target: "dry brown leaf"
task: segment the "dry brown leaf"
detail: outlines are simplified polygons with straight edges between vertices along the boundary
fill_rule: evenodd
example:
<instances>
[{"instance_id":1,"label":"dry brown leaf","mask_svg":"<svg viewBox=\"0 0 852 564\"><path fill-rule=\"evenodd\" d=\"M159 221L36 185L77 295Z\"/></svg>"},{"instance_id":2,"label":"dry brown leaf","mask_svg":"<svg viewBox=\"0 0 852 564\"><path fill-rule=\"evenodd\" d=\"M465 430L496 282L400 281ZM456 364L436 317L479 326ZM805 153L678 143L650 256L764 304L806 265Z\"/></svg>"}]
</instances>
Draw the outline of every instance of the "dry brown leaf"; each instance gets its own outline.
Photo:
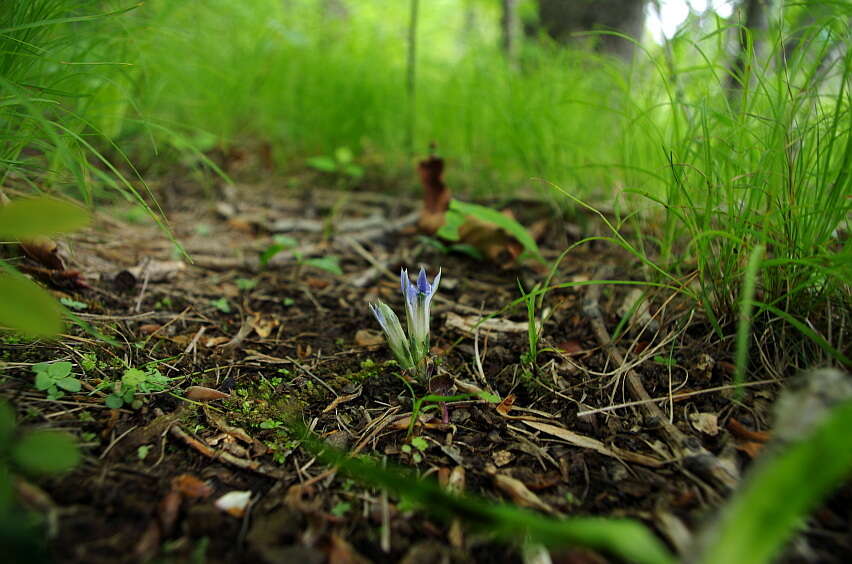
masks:
<instances>
[{"instance_id":1,"label":"dry brown leaf","mask_svg":"<svg viewBox=\"0 0 852 564\"><path fill-rule=\"evenodd\" d=\"M335 534L331 534L330 543L328 554L328 564L369 564L371 561L360 554L347 542L341 537Z\"/></svg>"},{"instance_id":2,"label":"dry brown leaf","mask_svg":"<svg viewBox=\"0 0 852 564\"><path fill-rule=\"evenodd\" d=\"M198 478L190 474L181 474L172 480L172 487L178 491L184 496L189 498L202 499L208 497L214 493L214 489L210 485Z\"/></svg>"},{"instance_id":3,"label":"dry brown leaf","mask_svg":"<svg viewBox=\"0 0 852 564\"><path fill-rule=\"evenodd\" d=\"M469 215L459 229L459 242L471 245L479 250L483 255L496 264L506 267L511 266L523 250L523 246L512 236L495 224ZM514 216L508 208L500 213L514 220Z\"/></svg>"},{"instance_id":4,"label":"dry brown leaf","mask_svg":"<svg viewBox=\"0 0 852 564\"><path fill-rule=\"evenodd\" d=\"M505 466L511 462L515 459L515 455L507 450L500 450L492 453L492 459L496 467L501 467Z\"/></svg>"},{"instance_id":5,"label":"dry brown leaf","mask_svg":"<svg viewBox=\"0 0 852 564\"><path fill-rule=\"evenodd\" d=\"M579 354L585 352L584 348L582 346L579 341L575 339L571 339L557 345L557 348L566 354L570 356Z\"/></svg>"},{"instance_id":6,"label":"dry brown leaf","mask_svg":"<svg viewBox=\"0 0 852 564\"><path fill-rule=\"evenodd\" d=\"M211 401L230 397L230 394L206 387L202 386L191 386L186 389L186 398L195 401Z\"/></svg>"},{"instance_id":7,"label":"dry brown leaf","mask_svg":"<svg viewBox=\"0 0 852 564\"><path fill-rule=\"evenodd\" d=\"M29 258L47 268L60 271L65 270L66 266L59 254L59 249L56 242L46 237L38 237L33 239L24 241L20 241L19 245L23 251Z\"/></svg>"},{"instance_id":8,"label":"dry brown leaf","mask_svg":"<svg viewBox=\"0 0 852 564\"><path fill-rule=\"evenodd\" d=\"M162 328L162 324L144 324L139 326L139 332L144 335L150 335L156 332Z\"/></svg>"},{"instance_id":9,"label":"dry brown leaf","mask_svg":"<svg viewBox=\"0 0 852 564\"><path fill-rule=\"evenodd\" d=\"M691 423L694 428L699 431L710 436L716 436L719 431L717 415L713 413L702 412L700 413L690 413L689 418Z\"/></svg>"},{"instance_id":10,"label":"dry brown leaf","mask_svg":"<svg viewBox=\"0 0 852 564\"><path fill-rule=\"evenodd\" d=\"M356 345L363 347L368 347L380 345L384 344L384 337L380 332L366 329L356 331L355 340Z\"/></svg>"},{"instance_id":11,"label":"dry brown leaf","mask_svg":"<svg viewBox=\"0 0 852 564\"><path fill-rule=\"evenodd\" d=\"M764 446L764 443L760 442L752 441L745 441L743 442L737 442L736 449L746 453L750 458L755 459L760 453Z\"/></svg>"},{"instance_id":12,"label":"dry brown leaf","mask_svg":"<svg viewBox=\"0 0 852 564\"><path fill-rule=\"evenodd\" d=\"M772 437L769 433L762 431L753 431L745 427L744 425L734 418L731 418L727 421L726 428L734 437L743 441L752 441L762 443L766 442Z\"/></svg>"},{"instance_id":13,"label":"dry brown leaf","mask_svg":"<svg viewBox=\"0 0 852 564\"><path fill-rule=\"evenodd\" d=\"M325 288L330 285L330 281L326 279L315 277L306 277L305 281L307 285L314 289L320 290Z\"/></svg>"},{"instance_id":14,"label":"dry brown leaf","mask_svg":"<svg viewBox=\"0 0 852 564\"><path fill-rule=\"evenodd\" d=\"M439 157L432 155L418 163L418 171L424 190L423 208L418 223L420 230L430 235L436 233L445 222L445 213L448 208L452 193L444 183L442 178L444 166L444 161Z\"/></svg>"},{"instance_id":15,"label":"dry brown leaf","mask_svg":"<svg viewBox=\"0 0 852 564\"><path fill-rule=\"evenodd\" d=\"M263 339L269 337L273 330L274 330L280 325L280 321L278 319L271 317L265 317L260 314L257 314L253 316L251 323L253 329L258 336Z\"/></svg>"},{"instance_id":16,"label":"dry brown leaf","mask_svg":"<svg viewBox=\"0 0 852 564\"><path fill-rule=\"evenodd\" d=\"M595 439L578 434L561 427L537 421L533 421L521 418L520 420L527 425L546 433L557 437L575 446L582 448L588 448L606 456L639 464L650 467L660 467L664 465L664 461L644 454L636 453L615 447L610 448L600 441Z\"/></svg>"},{"instance_id":17,"label":"dry brown leaf","mask_svg":"<svg viewBox=\"0 0 852 564\"><path fill-rule=\"evenodd\" d=\"M495 474L493 478L495 486L510 497L519 506L535 509L551 514L559 513L552 507L527 488L522 482L514 478L500 474Z\"/></svg>"}]
</instances>

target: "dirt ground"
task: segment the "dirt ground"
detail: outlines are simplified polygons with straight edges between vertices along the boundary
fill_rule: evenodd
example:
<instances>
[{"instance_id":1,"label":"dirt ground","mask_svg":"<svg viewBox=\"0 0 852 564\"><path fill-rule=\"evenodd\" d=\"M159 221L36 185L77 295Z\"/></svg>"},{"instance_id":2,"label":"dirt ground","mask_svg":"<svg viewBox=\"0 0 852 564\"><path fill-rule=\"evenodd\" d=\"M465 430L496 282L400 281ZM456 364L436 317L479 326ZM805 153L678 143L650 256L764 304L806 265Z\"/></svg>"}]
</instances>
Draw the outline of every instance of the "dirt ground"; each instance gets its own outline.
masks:
<instances>
[{"instance_id":1,"label":"dirt ground","mask_svg":"<svg viewBox=\"0 0 852 564\"><path fill-rule=\"evenodd\" d=\"M536 313L545 315L535 367L530 366L526 305L501 310L547 276L540 269L505 258L481 261L441 249L417 231L419 201L366 192L278 190L256 186L227 187L206 198L192 187L163 185L161 201L176 236L193 260L186 260L159 228L131 209L99 214L95 226L62 242L68 268L80 270L82 279L41 274L59 295L75 301L79 318L118 342L112 347L77 325L58 341L31 343L3 336L1 394L13 403L22 422L70 431L81 441L85 462L67 475L37 482L48 499L40 510L56 519L47 541L55 561L95 563L152 559L163 562L521 562L519 545L493 539L482 529L437 520L400 498L332 471L304 449L285 421L294 415L332 446L406 466L467 492L558 516L586 515L630 517L649 525L674 551L684 550L699 527L711 517L769 438L772 402L781 386L773 376L751 382L737 398L732 387L732 343L715 338L707 321L673 290L625 285L580 285L604 275L613 280L645 280L637 260L603 241L580 245L561 261L550 284L579 283L547 293ZM444 273L432 315L432 343L438 371L433 388L445 395L491 393L498 401L470 398L448 403L446 422L439 407L426 410L412 423L412 399L366 305L379 298L400 311L399 268ZM574 241L603 231L591 217L568 217L544 203L516 200L505 203L523 225L535 224L543 256L552 261ZM852 558L848 535L851 508L840 495L810 522L812 547L821 562ZM52 401L33 387L33 363L70 360L84 390ZM117 408L105 404L125 370L132 367L168 378ZM554 562L607 562L602 554L568 549L554 555ZM251 491L249 504L226 513L215 504L225 493ZM273 244L276 232L294 239L263 268L257 258ZM343 274L332 273L307 259L336 256ZM648 291L648 300L628 317L638 289ZM475 329L482 313L497 316ZM30 260L30 273L43 268Z\"/></svg>"}]
</instances>

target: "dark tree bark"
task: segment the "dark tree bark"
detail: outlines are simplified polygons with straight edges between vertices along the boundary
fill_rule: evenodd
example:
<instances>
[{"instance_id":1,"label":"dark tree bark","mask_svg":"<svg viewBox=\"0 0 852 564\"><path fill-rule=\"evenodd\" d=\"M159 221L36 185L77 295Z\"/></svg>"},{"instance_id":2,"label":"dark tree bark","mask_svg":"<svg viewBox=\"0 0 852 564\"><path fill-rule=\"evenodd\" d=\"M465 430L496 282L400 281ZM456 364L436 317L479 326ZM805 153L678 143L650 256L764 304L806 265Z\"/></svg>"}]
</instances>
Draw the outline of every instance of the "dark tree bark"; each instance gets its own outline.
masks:
<instances>
[{"instance_id":1,"label":"dark tree bark","mask_svg":"<svg viewBox=\"0 0 852 564\"><path fill-rule=\"evenodd\" d=\"M579 32L597 30L606 30L618 32L639 40L644 30L646 0L539 0L539 21L542 28L549 36L560 42L567 42ZM625 39L610 35L601 35L596 38L595 46L602 51L618 55L624 58L630 58L633 53L633 44Z\"/></svg>"},{"instance_id":2,"label":"dark tree bark","mask_svg":"<svg viewBox=\"0 0 852 564\"><path fill-rule=\"evenodd\" d=\"M517 0L501 0L501 42L508 59L513 62L517 60L520 37L520 24L517 11Z\"/></svg>"},{"instance_id":3,"label":"dark tree bark","mask_svg":"<svg viewBox=\"0 0 852 564\"><path fill-rule=\"evenodd\" d=\"M741 25L739 29L739 44L737 53L731 65L727 85L730 93L738 90L748 78L749 70L748 65L759 59L763 42L763 36L767 28L767 6L768 0L742 0L738 8Z\"/></svg>"},{"instance_id":4,"label":"dark tree bark","mask_svg":"<svg viewBox=\"0 0 852 564\"><path fill-rule=\"evenodd\" d=\"M329 20L346 20L349 15L349 10L344 1L342 0L322 0L320 7L323 17Z\"/></svg>"}]
</instances>

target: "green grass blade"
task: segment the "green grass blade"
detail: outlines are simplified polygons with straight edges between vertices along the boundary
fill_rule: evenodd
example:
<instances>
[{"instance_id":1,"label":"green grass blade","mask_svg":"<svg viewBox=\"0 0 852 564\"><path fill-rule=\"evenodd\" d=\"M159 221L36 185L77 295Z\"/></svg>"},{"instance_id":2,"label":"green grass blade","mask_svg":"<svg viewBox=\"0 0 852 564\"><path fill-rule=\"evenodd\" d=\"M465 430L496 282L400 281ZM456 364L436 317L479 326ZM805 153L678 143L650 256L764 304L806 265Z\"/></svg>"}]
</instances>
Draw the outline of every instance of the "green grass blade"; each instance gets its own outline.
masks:
<instances>
[{"instance_id":1,"label":"green grass blade","mask_svg":"<svg viewBox=\"0 0 852 564\"><path fill-rule=\"evenodd\" d=\"M700 559L703 564L760 564L772 562L784 544L795 532L806 516L852 471L852 401L846 401L833 409L822 424L806 438L792 445L775 457L756 468L730 503L719 527L718 533Z\"/></svg>"}]
</instances>

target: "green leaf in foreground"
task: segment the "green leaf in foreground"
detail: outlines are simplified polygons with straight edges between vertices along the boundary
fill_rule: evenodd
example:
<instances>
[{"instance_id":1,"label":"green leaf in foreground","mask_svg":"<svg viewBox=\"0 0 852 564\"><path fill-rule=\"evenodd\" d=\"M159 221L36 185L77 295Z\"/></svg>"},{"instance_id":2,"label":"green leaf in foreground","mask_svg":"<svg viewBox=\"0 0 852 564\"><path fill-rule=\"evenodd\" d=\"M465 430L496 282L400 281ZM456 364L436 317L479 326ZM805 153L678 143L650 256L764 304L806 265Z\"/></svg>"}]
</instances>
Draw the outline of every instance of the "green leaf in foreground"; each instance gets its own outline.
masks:
<instances>
[{"instance_id":1,"label":"green leaf in foreground","mask_svg":"<svg viewBox=\"0 0 852 564\"><path fill-rule=\"evenodd\" d=\"M0 326L5 326L28 337L51 336L63 331L61 308L50 294L23 276L12 274L0 274Z\"/></svg>"},{"instance_id":2,"label":"green leaf in foreground","mask_svg":"<svg viewBox=\"0 0 852 564\"><path fill-rule=\"evenodd\" d=\"M15 414L13 409L4 401L0 401L0 448L8 444L15 430Z\"/></svg>"},{"instance_id":3,"label":"green leaf in foreground","mask_svg":"<svg viewBox=\"0 0 852 564\"><path fill-rule=\"evenodd\" d=\"M81 207L58 199L47 197L16 200L0 208L0 237L11 239L27 239L39 236L46 236L73 231L85 227L89 222L89 214Z\"/></svg>"},{"instance_id":4,"label":"green leaf in foreground","mask_svg":"<svg viewBox=\"0 0 852 564\"><path fill-rule=\"evenodd\" d=\"M701 562L708 564L723 562L727 564L758 564L772 562L783 545L797 529L806 515L852 472L852 400L848 400L834 408L820 425L806 437L756 468L730 503L714 536L710 537Z\"/></svg>"},{"instance_id":5,"label":"green leaf in foreground","mask_svg":"<svg viewBox=\"0 0 852 564\"><path fill-rule=\"evenodd\" d=\"M354 478L392 490L437 516L447 520L460 517L472 525L506 539L525 539L551 546L584 546L610 554L626 561L642 564L672 564L674 560L664 545L642 524L628 519L586 518L553 519L512 505L496 503L472 495L458 496L448 492L431 479L422 479L409 470L401 467L384 467L366 458L351 458L345 453L332 449L307 433L302 444L316 454L326 463L334 465Z\"/></svg>"},{"instance_id":6,"label":"green leaf in foreground","mask_svg":"<svg viewBox=\"0 0 852 564\"><path fill-rule=\"evenodd\" d=\"M80 456L72 437L66 433L51 431L34 431L25 435L15 444L12 454L13 459L17 466L27 472L41 474L62 472L71 468L78 463Z\"/></svg>"}]
</instances>

